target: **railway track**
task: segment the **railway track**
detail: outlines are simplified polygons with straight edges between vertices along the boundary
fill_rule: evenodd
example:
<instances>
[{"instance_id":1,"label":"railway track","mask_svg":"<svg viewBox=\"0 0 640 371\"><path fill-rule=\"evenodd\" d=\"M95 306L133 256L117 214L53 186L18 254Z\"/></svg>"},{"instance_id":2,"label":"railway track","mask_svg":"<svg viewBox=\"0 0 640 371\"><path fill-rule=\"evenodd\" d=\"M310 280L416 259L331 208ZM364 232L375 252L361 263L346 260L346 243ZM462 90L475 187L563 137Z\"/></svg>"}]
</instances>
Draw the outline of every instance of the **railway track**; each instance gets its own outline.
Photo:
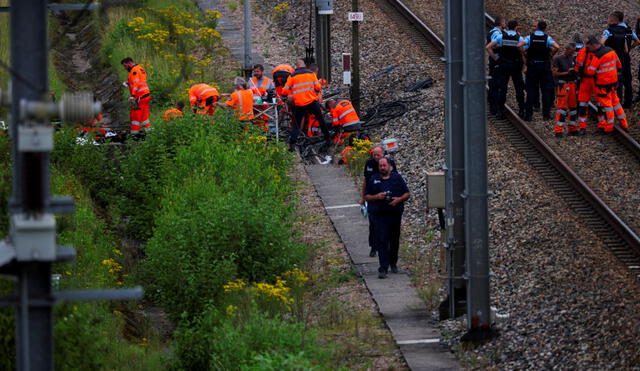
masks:
<instances>
[{"instance_id":1,"label":"railway track","mask_svg":"<svg viewBox=\"0 0 640 371\"><path fill-rule=\"evenodd\" d=\"M490 117L488 121L509 138L513 146L519 150L530 164L579 216L601 239L614 255L640 279L640 238L579 176L576 172L535 133L511 108L506 106L506 119L502 120ZM444 51L444 41L434 32L400 0L376 0L387 13L406 32L417 45L423 46L430 56L442 58ZM640 145L627 133L616 126L615 139L640 161ZM486 22L493 23L493 18L485 13Z\"/></svg>"}]
</instances>

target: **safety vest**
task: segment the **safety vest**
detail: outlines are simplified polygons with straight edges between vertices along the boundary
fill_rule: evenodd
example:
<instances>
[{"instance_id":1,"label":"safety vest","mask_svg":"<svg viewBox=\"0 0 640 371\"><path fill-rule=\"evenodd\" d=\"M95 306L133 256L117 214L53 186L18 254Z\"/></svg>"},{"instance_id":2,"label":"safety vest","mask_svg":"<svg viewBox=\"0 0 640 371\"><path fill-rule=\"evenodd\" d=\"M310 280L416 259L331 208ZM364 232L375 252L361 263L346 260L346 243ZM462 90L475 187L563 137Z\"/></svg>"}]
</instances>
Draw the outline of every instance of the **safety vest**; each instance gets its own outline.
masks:
<instances>
[{"instance_id":1,"label":"safety vest","mask_svg":"<svg viewBox=\"0 0 640 371\"><path fill-rule=\"evenodd\" d=\"M170 108L164 112L163 118L165 121L169 121L173 118L178 117L182 117L183 115L182 111L176 108Z\"/></svg>"},{"instance_id":2,"label":"safety vest","mask_svg":"<svg viewBox=\"0 0 640 371\"><path fill-rule=\"evenodd\" d=\"M254 118L253 107L253 92L249 89L245 89L241 90L237 90L232 93L229 101L225 102L234 109L237 119L242 121L251 120Z\"/></svg>"},{"instance_id":3,"label":"safety vest","mask_svg":"<svg viewBox=\"0 0 640 371\"><path fill-rule=\"evenodd\" d=\"M147 82L147 77L146 72L142 66L137 64L130 69L128 77L128 85L131 96L139 99L148 97L150 95L150 91Z\"/></svg>"},{"instance_id":4,"label":"safety vest","mask_svg":"<svg viewBox=\"0 0 640 371\"><path fill-rule=\"evenodd\" d=\"M618 82L617 70L622 67L621 63L615 51L611 48L603 46L595 52L595 57L587 68L587 70L595 73L596 77L596 86L603 87L610 87Z\"/></svg>"},{"instance_id":5,"label":"safety vest","mask_svg":"<svg viewBox=\"0 0 640 371\"><path fill-rule=\"evenodd\" d=\"M197 104L201 107L205 107L207 99L213 97L212 102L218 101L220 95L217 89L207 84L201 83L203 84L197 84L192 86L189 91L189 97L190 105L193 109Z\"/></svg>"},{"instance_id":6,"label":"safety vest","mask_svg":"<svg viewBox=\"0 0 640 371\"><path fill-rule=\"evenodd\" d=\"M275 67L272 71L272 75L275 87L276 93L279 97L284 95L283 91L286 83L289 77L294 73L294 69L289 65L285 64L282 64Z\"/></svg>"},{"instance_id":7,"label":"safety vest","mask_svg":"<svg viewBox=\"0 0 640 371\"><path fill-rule=\"evenodd\" d=\"M259 95L263 96L266 95L267 91L269 88L272 82L268 77L263 76L261 80L259 80L255 77L252 77L249 81L249 85L253 88L257 88Z\"/></svg>"},{"instance_id":8,"label":"safety vest","mask_svg":"<svg viewBox=\"0 0 640 371\"><path fill-rule=\"evenodd\" d=\"M548 35L545 34L541 35L537 35L534 33L530 34L530 39L529 46L527 50L527 61L548 61L550 57L550 48L547 47Z\"/></svg>"},{"instance_id":9,"label":"safety vest","mask_svg":"<svg viewBox=\"0 0 640 371\"><path fill-rule=\"evenodd\" d=\"M518 62L522 60L522 55L519 48L517 46L520 39L520 35L516 32L512 35L505 31L502 31L502 45L500 53L500 58L505 61Z\"/></svg>"},{"instance_id":10,"label":"safety vest","mask_svg":"<svg viewBox=\"0 0 640 371\"><path fill-rule=\"evenodd\" d=\"M358 124L360 120L351 102L347 100L343 100L338 102L334 108L330 111L332 118L332 125L346 127Z\"/></svg>"},{"instance_id":11,"label":"safety vest","mask_svg":"<svg viewBox=\"0 0 640 371\"><path fill-rule=\"evenodd\" d=\"M620 57L625 51L625 46L630 45L632 32L633 32L631 28L618 25L610 25L607 29L611 34L605 42L605 46L612 48Z\"/></svg>"},{"instance_id":12,"label":"safety vest","mask_svg":"<svg viewBox=\"0 0 640 371\"><path fill-rule=\"evenodd\" d=\"M578 76L582 78L592 78L595 76L595 72L588 70L587 68L595 57L594 53L590 52L585 46L584 48L580 49L576 58L576 64L575 68L578 73Z\"/></svg>"},{"instance_id":13,"label":"safety vest","mask_svg":"<svg viewBox=\"0 0 640 371\"><path fill-rule=\"evenodd\" d=\"M298 68L286 82L283 92L285 94L292 94L293 100L295 106L305 106L313 102L318 100L318 93L322 89L315 73L306 68Z\"/></svg>"}]
</instances>

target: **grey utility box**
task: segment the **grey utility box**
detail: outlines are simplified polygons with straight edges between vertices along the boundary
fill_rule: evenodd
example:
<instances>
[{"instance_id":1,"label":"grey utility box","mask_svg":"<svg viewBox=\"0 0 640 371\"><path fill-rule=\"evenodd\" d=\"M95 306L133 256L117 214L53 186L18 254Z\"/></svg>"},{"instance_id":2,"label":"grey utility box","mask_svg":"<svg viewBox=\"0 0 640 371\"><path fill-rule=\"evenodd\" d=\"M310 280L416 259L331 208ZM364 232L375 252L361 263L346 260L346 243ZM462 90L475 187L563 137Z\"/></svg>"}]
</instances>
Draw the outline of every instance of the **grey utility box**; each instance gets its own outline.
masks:
<instances>
[{"instance_id":1,"label":"grey utility box","mask_svg":"<svg viewBox=\"0 0 640 371\"><path fill-rule=\"evenodd\" d=\"M11 231L12 243L15 249L17 261L47 261L51 262L56 260L56 256L55 217L51 214L42 214L37 217L28 216L25 214L15 214L12 216Z\"/></svg>"},{"instance_id":2,"label":"grey utility box","mask_svg":"<svg viewBox=\"0 0 640 371\"><path fill-rule=\"evenodd\" d=\"M329 15L334 13L333 10L333 0L316 0L316 6L318 10L318 14L323 15Z\"/></svg>"},{"instance_id":3,"label":"grey utility box","mask_svg":"<svg viewBox=\"0 0 640 371\"><path fill-rule=\"evenodd\" d=\"M427 208L438 208L443 209L446 207L445 186L445 171L427 171Z\"/></svg>"}]
</instances>

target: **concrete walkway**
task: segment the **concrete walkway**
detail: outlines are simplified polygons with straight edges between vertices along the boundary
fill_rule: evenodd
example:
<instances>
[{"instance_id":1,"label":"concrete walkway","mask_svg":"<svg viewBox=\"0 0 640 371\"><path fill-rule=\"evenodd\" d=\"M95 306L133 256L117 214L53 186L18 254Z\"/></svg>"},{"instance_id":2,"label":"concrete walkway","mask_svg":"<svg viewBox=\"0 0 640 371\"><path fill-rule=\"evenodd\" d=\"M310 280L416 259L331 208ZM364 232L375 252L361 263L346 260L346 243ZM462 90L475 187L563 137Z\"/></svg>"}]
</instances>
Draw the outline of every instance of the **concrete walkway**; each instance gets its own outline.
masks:
<instances>
[{"instance_id":1,"label":"concrete walkway","mask_svg":"<svg viewBox=\"0 0 640 371\"><path fill-rule=\"evenodd\" d=\"M323 165L307 165L306 169L335 228L346 246L356 270L363 278L407 363L412 370L457 370L462 369L449 351L439 344L440 331L429 324L429 314L410 282L409 276L402 270L397 274L390 273L385 280L377 278L378 259L369 257L368 234L368 221L360 214L359 195L355 190L353 181L343 168Z\"/></svg>"},{"instance_id":2,"label":"concrete walkway","mask_svg":"<svg viewBox=\"0 0 640 371\"><path fill-rule=\"evenodd\" d=\"M224 16L218 20L218 29L224 42L225 47L230 50L231 54L242 64L244 60L244 40L242 30L243 24L235 24L228 16L222 0L197 0L198 6L203 10L217 10ZM271 76L271 66L265 65L264 58L255 52L255 48L252 48L252 64L263 64L265 68L265 73L267 76Z\"/></svg>"}]
</instances>

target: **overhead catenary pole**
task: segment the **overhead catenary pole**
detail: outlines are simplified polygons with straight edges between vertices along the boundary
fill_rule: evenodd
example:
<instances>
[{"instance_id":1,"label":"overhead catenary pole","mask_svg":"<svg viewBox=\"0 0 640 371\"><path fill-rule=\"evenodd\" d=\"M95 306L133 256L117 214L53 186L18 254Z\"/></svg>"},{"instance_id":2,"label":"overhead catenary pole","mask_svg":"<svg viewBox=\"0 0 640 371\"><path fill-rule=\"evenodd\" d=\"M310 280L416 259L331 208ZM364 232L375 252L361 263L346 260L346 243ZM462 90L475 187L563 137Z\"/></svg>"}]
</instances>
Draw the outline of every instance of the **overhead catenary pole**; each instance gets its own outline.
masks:
<instances>
[{"instance_id":1,"label":"overhead catenary pole","mask_svg":"<svg viewBox=\"0 0 640 371\"><path fill-rule=\"evenodd\" d=\"M463 197L465 177L464 148L464 89L461 83L463 70L462 9L462 0L445 0L446 40L445 44L446 74L446 110L445 121L447 185L446 194L446 228L447 232L446 245L447 249L448 297L442 304L440 308L440 319L453 318L457 316L456 312L464 311L464 302L466 302L465 283L462 277L464 273L465 251L464 201Z\"/></svg>"},{"instance_id":2,"label":"overhead catenary pole","mask_svg":"<svg viewBox=\"0 0 640 371\"><path fill-rule=\"evenodd\" d=\"M40 101L48 90L47 0L23 0L11 2L10 24L11 28L11 65L16 72L12 76L12 101L10 131L12 139L13 173L13 192L11 204L12 214L22 214L34 219L40 219L46 211L49 195L49 153L26 153L18 151L18 129L21 118L20 99ZM23 264L19 267L17 290L20 294L21 302L16 311L17 369L22 370L47 370L52 368L53 360L52 306L51 295L51 262L32 262ZM31 301L40 301L43 305L35 306L29 305Z\"/></svg>"},{"instance_id":3,"label":"overhead catenary pole","mask_svg":"<svg viewBox=\"0 0 640 371\"><path fill-rule=\"evenodd\" d=\"M244 67L245 75L247 78L251 77L252 71L252 23L251 4L251 0L244 0Z\"/></svg>"},{"instance_id":4,"label":"overhead catenary pole","mask_svg":"<svg viewBox=\"0 0 640 371\"><path fill-rule=\"evenodd\" d=\"M319 71L318 77L326 79L329 83L331 80L331 49L330 16L333 12L331 1L324 0L316 1L316 39L316 58Z\"/></svg>"},{"instance_id":5,"label":"overhead catenary pole","mask_svg":"<svg viewBox=\"0 0 640 371\"><path fill-rule=\"evenodd\" d=\"M352 104L358 113L360 110L360 74L359 61L360 57L359 44L359 22L355 21L352 24L352 51L351 70L352 74L351 79L351 87L350 96ZM359 4L358 0L352 0L352 12L359 12Z\"/></svg>"},{"instance_id":6,"label":"overhead catenary pole","mask_svg":"<svg viewBox=\"0 0 640 371\"><path fill-rule=\"evenodd\" d=\"M490 331L489 261L488 236L488 196L487 173L487 131L485 106L486 98L486 85L484 37L485 27L484 19L485 9L484 0L463 0L463 13L461 19L463 35L464 131L465 157L465 230L466 262L468 325L469 333Z\"/></svg>"}]
</instances>

